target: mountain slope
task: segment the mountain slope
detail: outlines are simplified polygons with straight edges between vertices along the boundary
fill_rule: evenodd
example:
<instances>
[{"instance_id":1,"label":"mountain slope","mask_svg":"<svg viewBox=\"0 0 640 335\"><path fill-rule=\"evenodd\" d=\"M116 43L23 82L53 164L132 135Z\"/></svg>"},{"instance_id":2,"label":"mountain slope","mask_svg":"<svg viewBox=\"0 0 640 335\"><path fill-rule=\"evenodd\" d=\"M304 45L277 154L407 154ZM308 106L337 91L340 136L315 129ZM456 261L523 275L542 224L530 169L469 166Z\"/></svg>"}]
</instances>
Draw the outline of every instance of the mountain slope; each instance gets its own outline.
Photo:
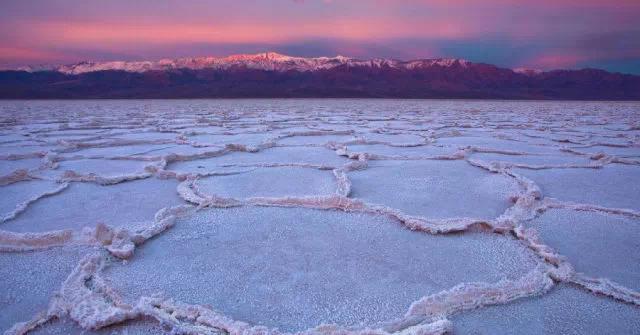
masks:
<instances>
[{"instance_id":1,"label":"mountain slope","mask_svg":"<svg viewBox=\"0 0 640 335\"><path fill-rule=\"evenodd\" d=\"M640 99L640 77L591 69L572 71L563 70L546 72L508 69L456 59L442 59L403 61L384 59L360 60L341 56L312 58L292 57L274 53L263 53L255 55L239 55L220 58L208 57L142 62L77 63L73 65L33 68L16 71L0 71L0 98L208 98L227 97L232 98L255 97L369 97L392 98L461 98L627 100Z\"/></svg>"}]
</instances>

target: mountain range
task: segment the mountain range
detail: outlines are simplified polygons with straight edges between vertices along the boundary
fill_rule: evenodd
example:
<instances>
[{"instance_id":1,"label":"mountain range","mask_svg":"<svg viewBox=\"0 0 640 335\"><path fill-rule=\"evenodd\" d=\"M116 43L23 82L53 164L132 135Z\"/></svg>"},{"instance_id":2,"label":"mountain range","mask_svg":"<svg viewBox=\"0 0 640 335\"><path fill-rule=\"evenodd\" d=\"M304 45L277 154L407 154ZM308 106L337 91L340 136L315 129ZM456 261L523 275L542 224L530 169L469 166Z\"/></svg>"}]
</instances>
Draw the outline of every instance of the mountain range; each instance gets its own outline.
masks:
<instances>
[{"instance_id":1,"label":"mountain range","mask_svg":"<svg viewBox=\"0 0 640 335\"><path fill-rule=\"evenodd\" d=\"M498 99L564 99L587 100L640 100L640 76L610 72L594 69L544 71L525 69L510 69L458 59L423 59L406 61L380 58L364 60L341 56L308 58L288 56L272 52L249 55L236 55L225 57L203 57L141 61L84 62L68 65L43 65L0 71L0 98L60 98L64 99L85 98L259 98L304 97L403 98L475 98Z\"/></svg>"}]
</instances>

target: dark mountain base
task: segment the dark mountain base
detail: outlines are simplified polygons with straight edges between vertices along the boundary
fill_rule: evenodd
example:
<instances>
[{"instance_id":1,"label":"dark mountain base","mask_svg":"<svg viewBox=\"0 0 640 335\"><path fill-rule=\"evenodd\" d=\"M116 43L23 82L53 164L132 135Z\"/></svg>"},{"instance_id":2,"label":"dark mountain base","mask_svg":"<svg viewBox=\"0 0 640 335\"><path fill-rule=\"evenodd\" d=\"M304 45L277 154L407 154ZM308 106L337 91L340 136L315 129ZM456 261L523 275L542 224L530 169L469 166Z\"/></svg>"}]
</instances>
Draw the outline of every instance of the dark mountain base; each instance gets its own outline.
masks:
<instances>
[{"instance_id":1,"label":"dark mountain base","mask_svg":"<svg viewBox=\"0 0 640 335\"><path fill-rule=\"evenodd\" d=\"M475 98L498 99L560 99L583 100L640 100L640 76L636 76L589 69L574 71L553 71L532 75L519 73L485 64L474 64L470 66L435 67L409 70L386 67L352 67L342 66L330 69L304 72L292 71L285 72L256 70L245 68L191 70L187 69L143 72L105 71L71 75L51 71L45 72L0 71L0 99L65 99L98 98L301 98L309 97L362 98Z\"/></svg>"}]
</instances>

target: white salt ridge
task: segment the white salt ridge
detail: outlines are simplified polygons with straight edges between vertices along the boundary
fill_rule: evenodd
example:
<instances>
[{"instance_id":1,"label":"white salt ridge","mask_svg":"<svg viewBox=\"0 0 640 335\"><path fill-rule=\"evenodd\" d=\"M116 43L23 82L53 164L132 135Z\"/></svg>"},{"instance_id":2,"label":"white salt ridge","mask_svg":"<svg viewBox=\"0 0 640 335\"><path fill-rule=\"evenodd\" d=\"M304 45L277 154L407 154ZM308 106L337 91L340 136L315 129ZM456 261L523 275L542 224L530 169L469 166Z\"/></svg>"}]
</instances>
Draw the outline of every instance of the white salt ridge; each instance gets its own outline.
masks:
<instances>
[{"instance_id":1,"label":"white salt ridge","mask_svg":"<svg viewBox=\"0 0 640 335\"><path fill-rule=\"evenodd\" d=\"M286 100L150 101L60 101L7 102L0 104L0 166L9 173L0 177L0 206L5 214L0 227L0 259L6 260L9 281L0 281L0 292L11 292L0 327L10 335L31 331L49 333L104 332L219 334L281 334L276 328L312 335L441 334L448 332L508 333L529 319L531 333L634 333L640 296L632 254L639 213L634 186L640 160L635 152L640 134L636 103L477 101ZM65 262L46 277L24 275L30 268L52 266L56 255ZM66 250L81 250L86 259L68 257ZM585 313L600 315L599 325L590 324ZM510 319L493 310L526 314ZM538 318L542 307L554 312ZM29 285L45 289L24 290Z\"/></svg>"}]
</instances>

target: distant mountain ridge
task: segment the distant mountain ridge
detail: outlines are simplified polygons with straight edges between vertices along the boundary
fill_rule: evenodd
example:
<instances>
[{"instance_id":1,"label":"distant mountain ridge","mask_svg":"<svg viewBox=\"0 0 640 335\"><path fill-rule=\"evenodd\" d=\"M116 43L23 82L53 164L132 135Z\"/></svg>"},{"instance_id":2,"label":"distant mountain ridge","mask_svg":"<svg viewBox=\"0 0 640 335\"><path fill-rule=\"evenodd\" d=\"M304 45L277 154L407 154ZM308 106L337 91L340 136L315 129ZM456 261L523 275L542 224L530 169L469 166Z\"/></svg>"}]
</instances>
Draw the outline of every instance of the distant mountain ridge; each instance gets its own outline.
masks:
<instances>
[{"instance_id":1,"label":"distant mountain ridge","mask_svg":"<svg viewBox=\"0 0 640 335\"><path fill-rule=\"evenodd\" d=\"M364 60L341 56L308 58L288 56L271 52L250 55L237 55L225 57L199 57L148 61L82 62L78 64L34 66L14 70L0 71L0 98L8 99L53 98L71 99L82 98L261 98L316 97L357 98L471 98L494 99L564 99L587 100L640 100L640 76L608 72L594 69L541 71L528 69L507 69L488 64L470 62L462 59L424 59L407 61L380 58Z\"/></svg>"},{"instance_id":2,"label":"distant mountain ridge","mask_svg":"<svg viewBox=\"0 0 640 335\"><path fill-rule=\"evenodd\" d=\"M274 52L267 52L255 54L242 54L223 57L193 57L173 59L164 59L156 61L120 61L98 62L83 62L67 65L47 65L22 67L18 69L29 72L46 71L55 71L67 74L79 74L100 71L119 71L134 72L161 71L181 69L201 70L208 69L224 70L234 67L243 67L251 69L270 71L314 71L330 69L338 66L361 67L376 67L387 66L393 68L411 69L438 65L446 67L456 64L466 66L470 62L460 59L448 59L444 58L403 61L392 59L377 58L368 60L362 60L338 55L334 57L317 57L309 58L288 56Z\"/></svg>"}]
</instances>

